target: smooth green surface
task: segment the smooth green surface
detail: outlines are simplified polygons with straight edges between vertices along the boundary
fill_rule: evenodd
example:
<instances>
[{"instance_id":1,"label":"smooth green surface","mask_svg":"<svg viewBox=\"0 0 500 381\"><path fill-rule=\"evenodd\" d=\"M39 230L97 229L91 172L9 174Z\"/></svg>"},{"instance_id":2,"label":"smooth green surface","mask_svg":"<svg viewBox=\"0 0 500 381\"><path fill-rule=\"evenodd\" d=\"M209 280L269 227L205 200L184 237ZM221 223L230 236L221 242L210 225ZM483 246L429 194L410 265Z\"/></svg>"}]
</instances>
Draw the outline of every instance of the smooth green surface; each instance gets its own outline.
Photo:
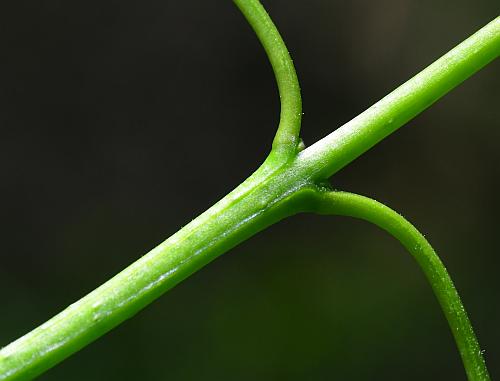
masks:
<instances>
[{"instance_id":1,"label":"smooth green surface","mask_svg":"<svg viewBox=\"0 0 500 381\"><path fill-rule=\"evenodd\" d=\"M35 377L132 316L152 301L213 259L259 231L287 216L313 208L318 190L322 190L324 180L430 105L434 101L496 57L500 49L499 19L495 20L428 68L355 119L314 145L298 154L301 108L299 88L292 62L276 29L257 0L238 0L237 4L256 31L271 60L277 78L282 102L281 121L271 153L259 170L227 196L153 250L100 287L47 322L0 351L0 380L23 380Z\"/></svg>"},{"instance_id":2,"label":"smooth green surface","mask_svg":"<svg viewBox=\"0 0 500 381\"><path fill-rule=\"evenodd\" d=\"M422 234L402 216L393 210L377 201L366 197L346 192L320 192L317 198L318 202L315 207L316 212L322 214L330 214L354 217L373 223L386 231L400 241L417 262L424 273L434 292L445 315L458 348L469 380L478 381L486 381L490 379L480 347L457 291L445 267L432 247Z\"/></svg>"}]
</instances>

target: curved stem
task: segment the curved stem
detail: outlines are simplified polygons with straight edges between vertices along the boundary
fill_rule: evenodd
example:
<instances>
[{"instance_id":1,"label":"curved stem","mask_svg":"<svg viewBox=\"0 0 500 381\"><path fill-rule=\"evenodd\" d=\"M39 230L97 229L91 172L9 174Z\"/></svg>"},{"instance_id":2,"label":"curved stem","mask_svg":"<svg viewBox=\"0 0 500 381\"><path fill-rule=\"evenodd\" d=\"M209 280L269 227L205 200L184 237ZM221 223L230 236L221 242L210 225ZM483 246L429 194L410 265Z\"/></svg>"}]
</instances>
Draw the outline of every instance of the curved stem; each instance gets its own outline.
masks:
<instances>
[{"instance_id":1,"label":"curved stem","mask_svg":"<svg viewBox=\"0 0 500 381\"><path fill-rule=\"evenodd\" d=\"M299 157L305 165L313 169L315 178L324 179L329 177L420 113L466 79L499 56L500 52L500 18L499 16L470 37L388 95L355 118L300 153Z\"/></svg>"},{"instance_id":2,"label":"curved stem","mask_svg":"<svg viewBox=\"0 0 500 381\"><path fill-rule=\"evenodd\" d=\"M315 211L321 214L331 214L355 217L375 224L399 240L415 259L428 279L445 315L456 342L469 380L474 381L486 381L490 379L478 342L457 291L445 267L432 247L424 237L414 226L398 213L386 206L370 198L346 192L318 192L317 201L315 205Z\"/></svg>"},{"instance_id":3,"label":"curved stem","mask_svg":"<svg viewBox=\"0 0 500 381\"><path fill-rule=\"evenodd\" d=\"M301 125L302 111L302 107L300 89L298 80L292 60L283 40L274 24L266 11L258 0L233 0L245 17L255 32L266 52L272 66L276 79L279 91L281 103L280 123L275 137L273 143L273 151L281 156L282 154L287 159L296 155L299 142L299 134Z\"/></svg>"}]
</instances>

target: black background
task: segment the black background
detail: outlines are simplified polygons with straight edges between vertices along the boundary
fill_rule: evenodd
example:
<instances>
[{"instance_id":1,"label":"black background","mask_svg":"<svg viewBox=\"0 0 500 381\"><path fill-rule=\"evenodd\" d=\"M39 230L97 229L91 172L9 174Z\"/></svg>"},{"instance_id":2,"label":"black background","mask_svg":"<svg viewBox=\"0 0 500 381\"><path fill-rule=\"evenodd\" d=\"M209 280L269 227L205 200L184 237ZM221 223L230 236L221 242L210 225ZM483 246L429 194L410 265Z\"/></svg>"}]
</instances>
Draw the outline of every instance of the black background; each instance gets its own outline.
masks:
<instances>
[{"instance_id":1,"label":"black background","mask_svg":"<svg viewBox=\"0 0 500 381\"><path fill-rule=\"evenodd\" d=\"M278 120L279 102L272 72L258 41L231 1L58 1L14 1L0 4L0 208L1 212L0 281L0 347L24 334L105 281L225 195L259 166L268 152ZM47 373L40 380L417 380L466 379L450 333L428 285L412 260L390 236L365 223L344 218L303 215L289 219L252 238L181 284L134 318ZM492 64L332 178L333 186L371 196L395 208L420 227L443 258L462 295L484 349L493 378L500 378L500 331L498 221L500 213L500 151L498 62ZM310 144L342 125L499 14L497 1L391 0L372 1L270 0L264 2L290 48L302 86L304 102L303 139Z\"/></svg>"}]
</instances>

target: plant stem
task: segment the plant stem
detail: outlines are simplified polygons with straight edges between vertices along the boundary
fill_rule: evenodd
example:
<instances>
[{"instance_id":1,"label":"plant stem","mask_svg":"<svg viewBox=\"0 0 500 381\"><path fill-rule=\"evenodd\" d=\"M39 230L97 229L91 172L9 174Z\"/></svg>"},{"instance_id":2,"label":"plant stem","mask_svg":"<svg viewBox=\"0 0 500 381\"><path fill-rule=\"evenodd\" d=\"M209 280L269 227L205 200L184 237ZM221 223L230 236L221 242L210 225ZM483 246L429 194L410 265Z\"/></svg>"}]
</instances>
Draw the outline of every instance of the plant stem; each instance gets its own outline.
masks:
<instances>
[{"instance_id":1,"label":"plant stem","mask_svg":"<svg viewBox=\"0 0 500 381\"><path fill-rule=\"evenodd\" d=\"M302 160L314 171L316 178L328 178L370 148L413 118L467 78L498 57L500 53L500 16L492 21L446 54L365 111L301 153Z\"/></svg>"},{"instance_id":2,"label":"plant stem","mask_svg":"<svg viewBox=\"0 0 500 381\"><path fill-rule=\"evenodd\" d=\"M474 381L489 381L490 379L480 347L458 293L445 267L431 245L417 229L401 215L388 207L370 198L346 192L319 192L314 211L321 214L330 214L354 217L370 222L378 226L396 238L407 249L417 262L431 285L444 313L456 342L469 380Z\"/></svg>"},{"instance_id":3,"label":"plant stem","mask_svg":"<svg viewBox=\"0 0 500 381\"><path fill-rule=\"evenodd\" d=\"M280 95L281 105L280 123L273 142L273 150L276 155L283 155L287 160L295 156L299 142L299 134L301 125L302 111L302 107L299 83L297 77L293 63L285 44L276 27L263 7L258 0L233 0L245 17L255 32L266 52L272 66L276 79Z\"/></svg>"},{"instance_id":4,"label":"plant stem","mask_svg":"<svg viewBox=\"0 0 500 381\"><path fill-rule=\"evenodd\" d=\"M296 176L292 176L283 168L271 171L265 166L230 194L157 247L101 286L36 329L0 350L0 380L27 380L35 377L88 344L125 320L131 317L162 294L218 256L259 231L286 216L297 212L306 205L309 186Z\"/></svg>"},{"instance_id":5,"label":"plant stem","mask_svg":"<svg viewBox=\"0 0 500 381\"><path fill-rule=\"evenodd\" d=\"M301 114L300 92L293 65L283 42L271 20L257 0L235 0L255 30L270 57L277 79L282 101L281 121L270 155L259 169L231 193L164 242L107 282L39 327L0 350L0 380L29 380L42 373L132 316L172 287L217 257L261 230L285 217L311 208L320 183L405 122L423 110L430 104L499 54L499 19L491 23L437 62L355 119L311 147L297 154L298 136Z\"/></svg>"}]
</instances>

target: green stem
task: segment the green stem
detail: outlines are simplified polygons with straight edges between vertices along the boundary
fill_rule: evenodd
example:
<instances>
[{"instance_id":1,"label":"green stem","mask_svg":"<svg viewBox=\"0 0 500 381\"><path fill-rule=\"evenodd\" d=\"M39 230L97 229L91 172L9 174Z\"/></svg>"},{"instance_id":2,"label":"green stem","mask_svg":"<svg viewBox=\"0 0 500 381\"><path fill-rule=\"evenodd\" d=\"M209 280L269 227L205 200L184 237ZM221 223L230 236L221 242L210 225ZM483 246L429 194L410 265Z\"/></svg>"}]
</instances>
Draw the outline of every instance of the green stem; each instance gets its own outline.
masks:
<instances>
[{"instance_id":1,"label":"green stem","mask_svg":"<svg viewBox=\"0 0 500 381\"><path fill-rule=\"evenodd\" d=\"M302 111L302 107L299 83L297 77L293 63L285 44L276 27L263 7L258 0L233 0L234 2L241 11L255 32L266 52L272 66L276 79L280 95L281 105L280 123L273 142L273 149L276 153L284 156L286 160L295 156L299 142L299 134L301 125Z\"/></svg>"},{"instance_id":2,"label":"green stem","mask_svg":"<svg viewBox=\"0 0 500 381\"><path fill-rule=\"evenodd\" d=\"M217 257L261 230L287 216L296 213L307 206L312 185L304 182L299 173L290 176L286 166L271 170L265 163L257 172L231 193L168 239L104 284L39 327L0 350L0 380L29 380L42 373L132 316L175 285Z\"/></svg>"},{"instance_id":3,"label":"green stem","mask_svg":"<svg viewBox=\"0 0 500 381\"><path fill-rule=\"evenodd\" d=\"M455 287L445 267L432 247L420 232L402 216L388 207L370 198L346 192L319 192L314 210L321 214L330 214L354 217L373 223L393 236L409 251L421 268L430 284L441 306L454 337L458 347L469 381L486 381L490 380L482 353L468 317Z\"/></svg>"},{"instance_id":4,"label":"green stem","mask_svg":"<svg viewBox=\"0 0 500 381\"><path fill-rule=\"evenodd\" d=\"M395 90L362 113L301 153L302 158L315 174L315 178L328 178L349 163L427 108L452 89L500 55L500 17L498 17Z\"/></svg>"},{"instance_id":5,"label":"green stem","mask_svg":"<svg viewBox=\"0 0 500 381\"><path fill-rule=\"evenodd\" d=\"M498 55L499 36L498 19L484 28L424 72L352 121L301 153L297 153L301 113L300 91L292 62L283 42L271 20L257 0L234 0L258 35L270 58L278 83L282 103L281 120L271 153L262 166L242 184L216 204L157 247L107 282L39 327L0 350L0 380L27 380L35 377L90 343L136 313L178 283L217 257L261 230L285 217L312 208L319 183L352 160L403 123L420 112L436 99Z\"/></svg>"}]
</instances>

